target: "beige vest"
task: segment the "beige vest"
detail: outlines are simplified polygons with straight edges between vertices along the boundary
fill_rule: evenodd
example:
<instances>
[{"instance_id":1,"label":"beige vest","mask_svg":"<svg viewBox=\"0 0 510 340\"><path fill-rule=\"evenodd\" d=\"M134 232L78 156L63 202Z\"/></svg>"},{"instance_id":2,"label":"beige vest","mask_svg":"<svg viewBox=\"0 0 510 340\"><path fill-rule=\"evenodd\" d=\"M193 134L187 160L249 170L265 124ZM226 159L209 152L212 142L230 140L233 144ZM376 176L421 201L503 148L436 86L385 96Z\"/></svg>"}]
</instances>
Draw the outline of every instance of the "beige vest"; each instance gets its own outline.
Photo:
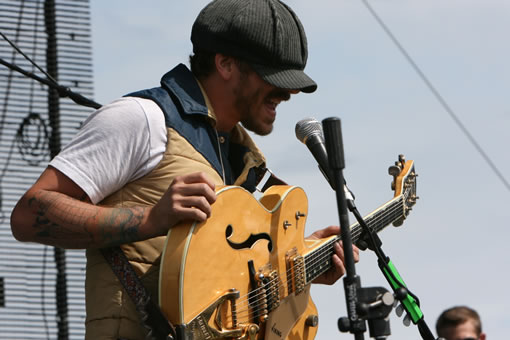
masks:
<instances>
[{"instance_id":1,"label":"beige vest","mask_svg":"<svg viewBox=\"0 0 510 340\"><path fill-rule=\"evenodd\" d=\"M124 290L109 265L97 249L87 249L86 298L86 339L144 339L146 334L140 322L138 313L130 298ZM218 185L223 185L223 180L202 155L198 152L182 137L175 130L168 128L168 140L167 149L162 160L155 169L145 176L127 185L103 200L100 204L106 206L127 207L137 205L150 206L156 204L176 176L199 171L205 172ZM165 236L125 245L121 247L146 287L157 302L160 257L165 243ZM266 161L245 130L237 125L232 134L232 141L247 146L251 151L246 154L244 160L246 167L234 184L239 185L245 181L250 168L261 165Z\"/></svg>"}]
</instances>

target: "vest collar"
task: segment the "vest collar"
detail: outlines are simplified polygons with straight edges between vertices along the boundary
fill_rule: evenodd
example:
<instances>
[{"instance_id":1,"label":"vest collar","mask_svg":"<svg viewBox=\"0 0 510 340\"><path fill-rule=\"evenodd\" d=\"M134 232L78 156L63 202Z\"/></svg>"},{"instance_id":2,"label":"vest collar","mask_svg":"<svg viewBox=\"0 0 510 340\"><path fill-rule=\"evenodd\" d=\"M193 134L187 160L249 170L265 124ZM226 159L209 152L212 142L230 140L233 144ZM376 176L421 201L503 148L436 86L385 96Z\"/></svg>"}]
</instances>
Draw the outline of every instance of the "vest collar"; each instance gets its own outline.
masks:
<instances>
[{"instance_id":1,"label":"vest collar","mask_svg":"<svg viewBox=\"0 0 510 340\"><path fill-rule=\"evenodd\" d=\"M161 86L174 95L173 98L177 100L186 114L195 114L208 115L208 109L203 94L197 81L189 69L183 64L179 64L163 76L161 80Z\"/></svg>"}]
</instances>

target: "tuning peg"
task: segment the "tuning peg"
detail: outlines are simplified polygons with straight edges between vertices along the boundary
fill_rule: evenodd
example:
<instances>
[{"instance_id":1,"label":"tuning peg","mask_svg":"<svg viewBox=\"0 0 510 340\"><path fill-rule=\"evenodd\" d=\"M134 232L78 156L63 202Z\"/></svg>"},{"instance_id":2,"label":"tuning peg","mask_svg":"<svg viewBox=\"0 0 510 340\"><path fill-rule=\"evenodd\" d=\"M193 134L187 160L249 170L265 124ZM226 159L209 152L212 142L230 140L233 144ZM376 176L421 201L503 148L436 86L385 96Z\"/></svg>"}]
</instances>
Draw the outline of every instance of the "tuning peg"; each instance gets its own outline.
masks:
<instances>
[{"instance_id":1,"label":"tuning peg","mask_svg":"<svg viewBox=\"0 0 510 340\"><path fill-rule=\"evenodd\" d=\"M404 221L405 217L403 217L399 219L394 222L393 221L393 225L394 227L398 227L402 226Z\"/></svg>"},{"instance_id":2,"label":"tuning peg","mask_svg":"<svg viewBox=\"0 0 510 340\"><path fill-rule=\"evenodd\" d=\"M401 171L401 167L399 166L397 162L396 163L396 164L389 167L388 170L389 175L395 177L399 175Z\"/></svg>"},{"instance_id":3,"label":"tuning peg","mask_svg":"<svg viewBox=\"0 0 510 340\"><path fill-rule=\"evenodd\" d=\"M402 154L401 153L398 157L398 161L403 165L404 165L406 160L405 161L405 156Z\"/></svg>"},{"instance_id":4,"label":"tuning peg","mask_svg":"<svg viewBox=\"0 0 510 340\"><path fill-rule=\"evenodd\" d=\"M400 166L399 168L397 161L396 164L397 165L393 165L388 168L388 174L392 176L393 177L393 181L391 183L391 190L393 190L394 191L396 187L396 179L399 174L400 174L401 170Z\"/></svg>"},{"instance_id":5,"label":"tuning peg","mask_svg":"<svg viewBox=\"0 0 510 340\"><path fill-rule=\"evenodd\" d=\"M398 161L395 162L395 165L390 166L388 169L388 173L393 177L393 181L391 183L391 190L395 190L396 188L396 179L399 175L404 167L405 163L405 159L404 155L400 154L398 157Z\"/></svg>"}]
</instances>

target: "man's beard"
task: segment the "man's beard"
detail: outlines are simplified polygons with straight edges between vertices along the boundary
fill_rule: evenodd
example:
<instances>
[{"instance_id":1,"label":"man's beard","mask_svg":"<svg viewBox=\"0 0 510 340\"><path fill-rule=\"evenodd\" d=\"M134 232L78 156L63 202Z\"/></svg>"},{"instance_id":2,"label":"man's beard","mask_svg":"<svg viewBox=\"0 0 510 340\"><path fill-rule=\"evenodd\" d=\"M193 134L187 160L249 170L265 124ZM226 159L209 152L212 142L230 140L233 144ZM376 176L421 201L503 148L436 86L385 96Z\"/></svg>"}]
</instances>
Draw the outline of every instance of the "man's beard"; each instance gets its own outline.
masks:
<instances>
[{"instance_id":1,"label":"man's beard","mask_svg":"<svg viewBox=\"0 0 510 340\"><path fill-rule=\"evenodd\" d=\"M273 129L273 121L269 122L262 122L258 116L258 112L254 112L254 105L256 105L260 96L260 91L256 91L252 96L245 96L239 92L236 101L236 106L242 116L241 119L241 124L248 130L253 132L258 135L263 136L270 134ZM278 89L275 89L267 94L264 99L262 105L269 102L270 103L273 98L279 101L286 101L290 98L290 94L286 91Z\"/></svg>"}]
</instances>

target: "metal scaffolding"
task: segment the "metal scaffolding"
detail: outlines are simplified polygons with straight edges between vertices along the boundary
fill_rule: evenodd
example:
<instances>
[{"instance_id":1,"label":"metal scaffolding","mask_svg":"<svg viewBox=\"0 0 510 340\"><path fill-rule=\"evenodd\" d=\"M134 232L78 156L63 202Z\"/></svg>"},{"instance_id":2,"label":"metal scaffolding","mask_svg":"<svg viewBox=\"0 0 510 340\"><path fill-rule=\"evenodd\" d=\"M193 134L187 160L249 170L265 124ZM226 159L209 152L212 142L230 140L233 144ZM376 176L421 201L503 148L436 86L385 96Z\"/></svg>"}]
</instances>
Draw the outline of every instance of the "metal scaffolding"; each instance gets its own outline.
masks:
<instances>
[{"instance_id":1,"label":"metal scaffolding","mask_svg":"<svg viewBox=\"0 0 510 340\"><path fill-rule=\"evenodd\" d=\"M85 310L84 299L85 256L83 251L69 251L41 245L20 243L13 238L10 229L9 216L16 202L45 168L48 162L75 133L92 109L78 105L67 98L61 98L57 91L5 66L0 65L0 339L82 339L84 335ZM89 98L93 97L92 62L89 0L3 0L0 4L0 32L7 37L23 52L61 85ZM42 78L47 78L5 40L0 38L0 58Z\"/></svg>"}]
</instances>

